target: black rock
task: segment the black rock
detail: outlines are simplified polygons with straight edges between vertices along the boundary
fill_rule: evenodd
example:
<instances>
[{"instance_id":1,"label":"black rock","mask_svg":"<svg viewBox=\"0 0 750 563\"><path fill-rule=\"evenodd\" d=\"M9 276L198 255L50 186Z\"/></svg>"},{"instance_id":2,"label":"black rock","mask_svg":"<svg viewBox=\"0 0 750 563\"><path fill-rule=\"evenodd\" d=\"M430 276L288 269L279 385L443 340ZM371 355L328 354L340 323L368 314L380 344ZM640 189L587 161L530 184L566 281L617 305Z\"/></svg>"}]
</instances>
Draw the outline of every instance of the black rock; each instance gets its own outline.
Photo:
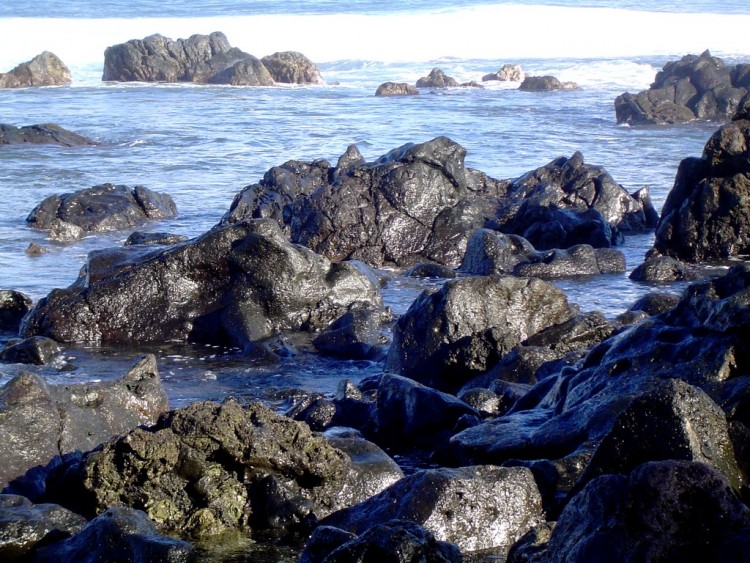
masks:
<instances>
[{"instance_id":1,"label":"black rock","mask_svg":"<svg viewBox=\"0 0 750 563\"><path fill-rule=\"evenodd\" d=\"M32 304L31 298L20 292L12 290L0 290L0 332L4 332L17 333L22 319L31 308Z\"/></svg>"},{"instance_id":2,"label":"black rock","mask_svg":"<svg viewBox=\"0 0 750 563\"><path fill-rule=\"evenodd\" d=\"M4 349L0 350L0 361L12 363L18 363L38 365L43 365L48 363L62 350L57 342L49 338L41 336L34 336L27 339L11 341Z\"/></svg>"},{"instance_id":3,"label":"black rock","mask_svg":"<svg viewBox=\"0 0 750 563\"><path fill-rule=\"evenodd\" d=\"M416 83L416 88L435 88L439 89L448 88L454 88L459 86L459 84L454 78L447 76L440 68L433 68L427 77L420 78Z\"/></svg>"},{"instance_id":4,"label":"black rock","mask_svg":"<svg viewBox=\"0 0 750 563\"><path fill-rule=\"evenodd\" d=\"M49 144L69 147L97 145L97 143L80 135L65 129L56 124L49 123L25 126L19 127L7 124L0 124L0 145L11 144Z\"/></svg>"}]
</instances>

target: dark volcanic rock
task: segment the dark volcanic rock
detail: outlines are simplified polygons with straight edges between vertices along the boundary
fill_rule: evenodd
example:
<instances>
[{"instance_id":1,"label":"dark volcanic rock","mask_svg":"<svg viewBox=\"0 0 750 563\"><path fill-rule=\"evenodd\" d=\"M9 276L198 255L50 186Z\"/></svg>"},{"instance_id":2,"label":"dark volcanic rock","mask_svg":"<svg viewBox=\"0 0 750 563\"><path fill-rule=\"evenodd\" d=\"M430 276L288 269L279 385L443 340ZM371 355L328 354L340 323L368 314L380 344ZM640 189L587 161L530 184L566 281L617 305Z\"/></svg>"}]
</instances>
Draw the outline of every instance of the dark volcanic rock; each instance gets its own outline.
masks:
<instances>
[{"instance_id":1,"label":"dark volcanic rock","mask_svg":"<svg viewBox=\"0 0 750 563\"><path fill-rule=\"evenodd\" d=\"M133 232L124 243L126 246L135 245L162 245L166 246L171 245L188 240L187 236L167 233L149 232Z\"/></svg>"},{"instance_id":2,"label":"dark volcanic rock","mask_svg":"<svg viewBox=\"0 0 750 563\"><path fill-rule=\"evenodd\" d=\"M30 61L22 63L7 73L0 73L0 88L12 88L67 85L71 83L71 75L69 69L57 56L45 50Z\"/></svg>"},{"instance_id":3,"label":"dark volcanic rock","mask_svg":"<svg viewBox=\"0 0 750 563\"><path fill-rule=\"evenodd\" d=\"M7 483L33 466L46 463L55 456L76 450L88 450L102 442L142 424L153 422L168 406L167 397L161 385L154 356L148 356L141 360L122 378L114 381L88 384L46 385L36 374L24 373L15 377L0 390L0 432L7 447L0 461L0 484Z\"/></svg>"},{"instance_id":4,"label":"dark volcanic rock","mask_svg":"<svg viewBox=\"0 0 750 563\"><path fill-rule=\"evenodd\" d=\"M459 84L454 78L447 76L440 68L433 68L428 76L420 78L416 83L416 88L436 88L440 89L445 88L454 88L459 86Z\"/></svg>"},{"instance_id":5,"label":"dark volcanic rock","mask_svg":"<svg viewBox=\"0 0 750 563\"><path fill-rule=\"evenodd\" d=\"M541 497L531 472L525 468L505 468L489 466L454 468L419 471L395 483L377 495L359 504L332 514L321 521L323 525L337 527L360 535L373 527L395 519L406 520L418 523L431 532L436 539L454 543L463 551L474 551L496 548L508 548L527 531L542 520Z\"/></svg>"},{"instance_id":6,"label":"dark volcanic rock","mask_svg":"<svg viewBox=\"0 0 750 563\"><path fill-rule=\"evenodd\" d=\"M608 274L625 272L626 268L625 258L621 251L610 248L594 248L587 244L580 244L564 250L557 249L538 253L529 261L518 264L513 271L513 275L551 279L572 276Z\"/></svg>"},{"instance_id":7,"label":"dark volcanic rock","mask_svg":"<svg viewBox=\"0 0 750 563\"><path fill-rule=\"evenodd\" d=\"M562 82L554 76L526 76L519 87L519 91L536 92L552 91L566 89L576 89L577 85L572 82Z\"/></svg>"},{"instance_id":8,"label":"dark volcanic rock","mask_svg":"<svg viewBox=\"0 0 750 563\"><path fill-rule=\"evenodd\" d=\"M61 350L58 344L52 339L41 336L36 336L25 339L13 341L9 342L7 346L0 351L0 360L5 362L41 365L46 364L54 358Z\"/></svg>"},{"instance_id":9,"label":"dark volcanic rock","mask_svg":"<svg viewBox=\"0 0 750 563\"><path fill-rule=\"evenodd\" d=\"M75 146L79 146L96 145L97 143L80 135L67 130L55 124L49 123L18 127L7 124L0 124L0 145L13 144L51 144L70 147Z\"/></svg>"},{"instance_id":10,"label":"dark volcanic rock","mask_svg":"<svg viewBox=\"0 0 750 563\"><path fill-rule=\"evenodd\" d=\"M701 463L681 461L662 461L643 464L627 475L605 475L590 482L566 507L559 518L548 543L546 555L541 560L557 563L572 561L747 561L750 548L750 511L738 498L721 474Z\"/></svg>"},{"instance_id":11,"label":"dark volcanic rock","mask_svg":"<svg viewBox=\"0 0 750 563\"><path fill-rule=\"evenodd\" d=\"M392 315L385 315L383 310L378 308L372 308L354 307L325 328L313 341L313 345L321 354L353 359L362 359L375 358L383 353L381 349L386 342L381 330L385 323L392 320Z\"/></svg>"},{"instance_id":12,"label":"dark volcanic rock","mask_svg":"<svg viewBox=\"0 0 750 563\"><path fill-rule=\"evenodd\" d=\"M378 86L375 95L384 97L395 96L414 95L418 95L419 91L415 87L405 83L386 82Z\"/></svg>"},{"instance_id":13,"label":"dark volcanic rock","mask_svg":"<svg viewBox=\"0 0 750 563\"><path fill-rule=\"evenodd\" d=\"M41 563L56 563L62 561L127 561L131 563L149 563L154 561L175 562L188 561L193 551L192 545L184 541L159 535L154 525L143 512L120 506L109 509L88 523L82 530L72 537L42 548L34 556L34 561Z\"/></svg>"},{"instance_id":14,"label":"dark volcanic rock","mask_svg":"<svg viewBox=\"0 0 750 563\"><path fill-rule=\"evenodd\" d=\"M625 93L617 97L614 102L617 123L627 123L633 125L664 124L682 123L697 120L729 120L750 90L750 82L747 78L750 73L750 64L738 64L733 67L727 67L721 59L710 55L708 50L699 56L687 55L676 61L668 62L656 76L649 89L636 94Z\"/></svg>"},{"instance_id":15,"label":"dark volcanic rock","mask_svg":"<svg viewBox=\"0 0 750 563\"><path fill-rule=\"evenodd\" d=\"M173 218L176 214L176 206L169 195L156 193L143 186L132 188L122 185L104 184L72 193L49 196L33 209L27 218L27 223L36 228L49 230L52 237L59 225L72 225L81 236L86 233L110 231L131 228L146 221Z\"/></svg>"},{"instance_id":16,"label":"dark volcanic rock","mask_svg":"<svg viewBox=\"0 0 750 563\"><path fill-rule=\"evenodd\" d=\"M527 262L536 255L536 251L532 244L521 236L501 233L488 228L482 228L474 231L468 241L459 271L469 274L477 275L512 274L516 266L521 263Z\"/></svg>"},{"instance_id":17,"label":"dark volcanic rock","mask_svg":"<svg viewBox=\"0 0 750 563\"><path fill-rule=\"evenodd\" d=\"M19 327L21 320L31 308L32 304L31 298L20 292L12 290L0 290L0 332L9 332L14 333L18 332Z\"/></svg>"},{"instance_id":18,"label":"dark volcanic rock","mask_svg":"<svg viewBox=\"0 0 750 563\"><path fill-rule=\"evenodd\" d=\"M665 202L657 228L653 252L692 262L750 254L750 151L750 119L738 118L717 130L706 144L701 158L687 158L682 161L678 169L674 185Z\"/></svg>"},{"instance_id":19,"label":"dark volcanic rock","mask_svg":"<svg viewBox=\"0 0 750 563\"><path fill-rule=\"evenodd\" d=\"M488 276L447 281L439 291L424 291L395 325L392 344L386 362L386 370L401 374L438 389L451 392L457 390L470 378L489 369L523 340L545 328L569 320L576 312L569 304L564 293L549 283L536 279L523 279L512 277Z\"/></svg>"},{"instance_id":20,"label":"dark volcanic rock","mask_svg":"<svg viewBox=\"0 0 750 563\"><path fill-rule=\"evenodd\" d=\"M275 82L280 83L303 84L323 84L324 82L316 65L302 54L297 52L288 51L286 52L278 52L262 58L261 61L268 70Z\"/></svg>"},{"instance_id":21,"label":"dark volcanic rock","mask_svg":"<svg viewBox=\"0 0 750 563\"><path fill-rule=\"evenodd\" d=\"M331 527L322 526L315 531L299 563L350 563L370 561L387 561L391 563L411 563L415 561L421 561L433 563L460 563L463 559L461 553L456 545L436 540L433 534L418 524L405 520L393 520L374 526L358 537L350 538L351 535L341 529L336 536L329 530L337 530Z\"/></svg>"},{"instance_id":22,"label":"dark volcanic rock","mask_svg":"<svg viewBox=\"0 0 750 563\"><path fill-rule=\"evenodd\" d=\"M703 277L692 265L668 256L653 256L637 267L632 271L629 277L635 281L649 282L652 283L682 281L696 281Z\"/></svg>"},{"instance_id":23,"label":"dark volcanic rock","mask_svg":"<svg viewBox=\"0 0 750 563\"><path fill-rule=\"evenodd\" d=\"M324 327L348 311L353 305L382 307L380 294L369 279L350 263L333 263L303 247L292 245L286 240L275 221L255 220L212 230L194 240L146 253L131 262L90 262L81 279L67 289L54 291L40 301L26 319L22 330L25 335L47 335L61 342L87 342L99 344L132 344L136 342L193 341L246 347L284 331L313 331Z\"/></svg>"}]
</instances>

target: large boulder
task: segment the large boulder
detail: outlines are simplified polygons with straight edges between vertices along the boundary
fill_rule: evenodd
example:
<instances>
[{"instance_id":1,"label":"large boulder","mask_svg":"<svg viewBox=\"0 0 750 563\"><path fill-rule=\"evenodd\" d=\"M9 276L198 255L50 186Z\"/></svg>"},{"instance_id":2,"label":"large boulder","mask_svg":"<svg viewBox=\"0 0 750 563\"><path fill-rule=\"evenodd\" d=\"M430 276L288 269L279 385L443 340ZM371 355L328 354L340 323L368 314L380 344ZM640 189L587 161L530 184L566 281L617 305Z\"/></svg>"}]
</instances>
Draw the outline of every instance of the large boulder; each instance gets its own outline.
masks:
<instances>
[{"instance_id":1,"label":"large boulder","mask_svg":"<svg viewBox=\"0 0 750 563\"><path fill-rule=\"evenodd\" d=\"M0 462L0 485L6 484L34 466L47 464L53 457L77 450L89 450L102 442L142 424L153 423L168 407L168 401L160 380L154 356L146 356L121 378L113 381L85 384L48 385L38 375L23 373L10 380L0 391L0 433L3 437L4 453Z\"/></svg>"},{"instance_id":2,"label":"large boulder","mask_svg":"<svg viewBox=\"0 0 750 563\"><path fill-rule=\"evenodd\" d=\"M750 64L738 64L732 67L726 66L722 59L712 56L708 50L699 56L687 55L676 61L668 62L656 76L649 89L636 94L624 93L616 98L614 104L618 124L623 123L634 125L667 124L682 123L697 120L714 120L725 121L731 117L750 90Z\"/></svg>"},{"instance_id":3,"label":"large boulder","mask_svg":"<svg viewBox=\"0 0 750 563\"><path fill-rule=\"evenodd\" d=\"M416 83L416 88L438 88L438 89L459 87L459 83L453 78L447 75L439 68L433 68L428 76L420 78Z\"/></svg>"},{"instance_id":4,"label":"large boulder","mask_svg":"<svg viewBox=\"0 0 750 563\"><path fill-rule=\"evenodd\" d=\"M419 91L412 85L405 83L398 83L389 81L379 85L377 89L375 95L379 97L405 96L418 95Z\"/></svg>"},{"instance_id":5,"label":"large boulder","mask_svg":"<svg viewBox=\"0 0 750 563\"><path fill-rule=\"evenodd\" d=\"M71 226L77 238L91 232L100 232L127 229L151 220L173 218L176 214L176 207L169 194L157 193L143 186L132 188L122 185L103 184L92 188L47 197L32 210L26 220L29 225L39 229L49 230L53 237L60 227Z\"/></svg>"},{"instance_id":6,"label":"large boulder","mask_svg":"<svg viewBox=\"0 0 750 563\"><path fill-rule=\"evenodd\" d=\"M736 119L717 130L708 141L700 158L690 157L680 163L673 187L665 201L656 231L653 253L669 256L690 262L719 259L748 254L750 250L750 152L750 116L739 112Z\"/></svg>"},{"instance_id":7,"label":"large boulder","mask_svg":"<svg viewBox=\"0 0 750 563\"><path fill-rule=\"evenodd\" d=\"M562 82L558 79L556 77L547 75L548 76L525 76L519 87L519 90L529 92L543 92L559 90L566 90L575 89L579 86L572 82Z\"/></svg>"},{"instance_id":8,"label":"large boulder","mask_svg":"<svg viewBox=\"0 0 750 563\"><path fill-rule=\"evenodd\" d=\"M440 390L452 392L458 389L470 378L488 370L515 347L530 336L548 327L569 320L576 312L562 291L549 283L538 279L523 279L514 277L487 276L447 281L439 291L424 291L414 302L407 312L400 317L394 329L393 340L386 362L385 370L403 375Z\"/></svg>"},{"instance_id":9,"label":"large boulder","mask_svg":"<svg viewBox=\"0 0 750 563\"><path fill-rule=\"evenodd\" d=\"M30 297L20 292L12 290L0 290L0 332L9 332L14 333L18 332L19 326L22 319L31 308L33 302Z\"/></svg>"},{"instance_id":10,"label":"large boulder","mask_svg":"<svg viewBox=\"0 0 750 563\"><path fill-rule=\"evenodd\" d=\"M49 144L70 147L96 145L97 143L80 135L65 129L55 124L50 123L46 124L39 124L19 127L7 124L0 123L0 145L17 144Z\"/></svg>"},{"instance_id":11,"label":"large boulder","mask_svg":"<svg viewBox=\"0 0 750 563\"><path fill-rule=\"evenodd\" d=\"M400 480L376 495L357 505L335 512L321 521L322 525L337 527L359 535L374 527L395 519L412 521L424 527L438 540L454 543L464 552L508 548L527 531L542 520L541 496L530 470L518 467L508 468L489 466L475 466L453 469L440 469L419 471Z\"/></svg>"},{"instance_id":12,"label":"large boulder","mask_svg":"<svg viewBox=\"0 0 750 563\"><path fill-rule=\"evenodd\" d=\"M324 81L316 65L301 53L290 51L278 52L262 58L261 61L268 70L274 81L278 83L305 84L323 84Z\"/></svg>"},{"instance_id":13,"label":"large boulder","mask_svg":"<svg viewBox=\"0 0 750 563\"><path fill-rule=\"evenodd\" d=\"M503 81L522 82L525 78L525 74L520 65L516 64L505 64L496 72L487 74L482 77L482 81Z\"/></svg>"},{"instance_id":14,"label":"large boulder","mask_svg":"<svg viewBox=\"0 0 750 563\"><path fill-rule=\"evenodd\" d=\"M13 88L66 85L71 83L71 74L68 68L57 56L50 52L44 51L29 61L22 63L7 73L0 73L0 88Z\"/></svg>"},{"instance_id":15,"label":"large boulder","mask_svg":"<svg viewBox=\"0 0 750 563\"><path fill-rule=\"evenodd\" d=\"M60 342L86 342L96 344L131 344L138 342L192 341L236 346L243 349L283 331L313 331L323 328L354 306L382 306L381 296L371 281L351 263L333 263L306 248L290 244L272 220L254 220L212 230L193 240L150 252L138 246L119 248L110 261L106 256L92 257L78 282L66 289L53 290L46 298L41 299L25 319L21 333L46 335ZM136 255L129 259L128 249Z\"/></svg>"}]
</instances>

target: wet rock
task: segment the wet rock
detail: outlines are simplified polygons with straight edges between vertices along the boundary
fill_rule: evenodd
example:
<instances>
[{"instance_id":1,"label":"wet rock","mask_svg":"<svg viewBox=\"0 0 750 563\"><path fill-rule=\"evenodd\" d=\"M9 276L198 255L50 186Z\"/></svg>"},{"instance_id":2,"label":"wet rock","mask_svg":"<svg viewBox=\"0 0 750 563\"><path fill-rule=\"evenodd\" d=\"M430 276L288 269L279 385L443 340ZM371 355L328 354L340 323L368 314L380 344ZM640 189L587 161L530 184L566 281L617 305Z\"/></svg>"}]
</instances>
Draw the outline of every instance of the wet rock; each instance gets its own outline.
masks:
<instances>
[{"instance_id":1,"label":"wet rock","mask_svg":"<svg viewBox=\"0 0 750 563\"><path fill-rule=\"evenodd\" d=\"M31 467L45 464L56 456L76 450L89 450L102 442L142 424L152 423L168 406L168 400L161 384L154 356L146 356L120 379L101 383L57 385L47 385L40 377L26 372L15 377L0 390L0 431L6 444L13 444L5 452L0 462L0 485L20 476Z\"/></svg>"},{"instance_id":2,"label":"wet rock","mask_svg":"<svg viewBox=\"0 0 750 563\"><path fill-rule=\"evenodd\" d=\"M86 519L60 506L52 504L42 504L34 505L25 497L16 495L0 494L0 557L4 561L22 561L39 547L52 542L63 540L79 532L86 524Z\"/></svg>"},{"instance_id":3,"label":"wet rock","mask_svg":"<svg viewBox=\"0 0 750 563\"><path fill-rule=\"evenodd\" d=\"M447 279L456 277L456 272L452 269L441 264L423 262L415 265L407 269L403 274L405 277L420 278L442 278Z\"/></svg>"},{"instance_id":4,"label":"wet rock","mask_svg":"<svg viewBox=\"0 0 750 563\"><path fill-rule=\"evenodd\" d=\"M384 314L382 309L354 307L325 328L313 341L313 345L321 354L352 359L368 359L377 357L383 354L382 348L385 343L385 338L381 332L381 327L392 319L391 315Z\"/></svg>"},{"instance_id":5,"label":"wet rock","mask_svg":"<svg viewBox=\"0 0 750 563\"><path fill-rule=\"evenodd\" d=\"M36 243L30 243L28 247L26 248L25 253L30 256L35 257L40 256L46 253L46 249L40 245Z\"/></svg>"},{"instance_id":6,"label":"wet rock","mask_svg":"<svg viewBox=\"0 0 750 563\"><path fill-rule=\"evenodd\" d=\"M321 563L332 552L339 547L357 538L357 535L332 526L324 526L322 525L315 528L305 546L305 548L299 559L299 563Z\"/></svg>"},{"instance_id":7,"label":"wet rock","mask_svg":"<svg viewBox=\"0 0 750 563\"><path fill-rule=\"evenodd\" d=\"M104 184L72 193L49 196L32 210L26 221L35 228L54 231L62 225L67 226L72 225L75 231L69 231L70 235L57 234L55 238L79 238L88 232L103 232L131 228L146 221L173 218L176 214L176 206L169 195L156 193L143 186L132 188L122 185Z\"/></svg>"},{"instance_id":8,"label":"wet rock","mask_svg":"<svg viewBox=\"0 0 750 563\"><path fill-rule=\"evenodd\" d=\"M562 82L554 76L526 76L519 87L519 90L529 92L538 92L576 89L579 87L573 82Z\"/></svg>"},{"instance_id":9,"label":"wet rock","mask_svg":"<svg viewBox=\"0 0 750 563\"><path fill-rule=\"evenodd\" d=\"M301 53L290 51L278 52L262 58L261 61L268 70L274 81L278 83L305 84L323 84L324 81L316 65Z\"/></svg>"},{"instance_id":10,"label":"wet rock","mask_svg":"<svg viewBox=\"0 0 750 563\"><path fill-rule=\"evenodd\" d=\"M133 232L126 240L124 244L127 246L134 245L162 245L166 246L176 244L188 240L187 236L167 233L153 232Z\"/></svg>"},{"instance_id":11,"label":"wet rock","mask_svg":"<svg viewBox=\"0 0 750 563\"><path fill-rule=\"evenodd\" d=\"M53 291L26 317L23 329L25 335L47 335L61 342L88 342L98 344L132 344L136 342L192 341L235 346L252 351L254 344L285 331L313 331L324 327L354 306L383 306L380 294L367 277L349 263L335 264L305 248L289 244L273 220L253 220L210 231L192 241L149 252L124 263L90 262L81 279L67 289Z\"/></svg>"},{"instance_id":12,"label":"wet rock","mask_svg":"<svg viewBox=\"0 0 750 563\"><path fill-rule=\"evenodd\" d=\"M34 560L40 563L66 561L92 561L92 556L101 561L128 561L134 563L148 563L154 561L176 562L188 560L193 551L192 545L184 541L159 535L154 525L143 512L120 506L109 509L88 523L82 530L72 537L42 548L35 555Z\"/></svg>"},{"instance_id":13,"label":"wet rock","mask_svg":"<svg viewBox=\"0 0 750 563\"><path fill-rule=\"evenodd\" d=\"M545 522L535 527L530 530L516 542L508 552L507 563L544 563L546 560L546 548L554 528L554 523Z\"/></svg>"},{"instance_id":14,"label":"wet rock","mask_svg":"<svg viewBox=\"0 0 750 563\"><path fill-rule=\"evenodd\" d=\"M639 299L632 305L627 310L636 312L641 311L650 316L661 314L674 308L679 300L679 296L668 293L654 291L648 293Z\"/></svg>"},{"instance_id":15,"label":"wet rock","mask_svg":"<svg viewBox=\"0 0 750 563\"><path fill-rule=\"evenodd\" d=\"M21 320L31 308L33 302L30 297L20 292L13 290L0 290L0 332L4 332L17 333Z\"/></svg>"},{"instance_id":16,"label":"wet rock","mask_svg":"<svg viewBox=\"0 0 750 563\"><path fill-rule=\"evenodd\" d=\"M482 81L502 81L523 82L525 78L525 74L520 65L514 64L505 64L496 72L483 76Z\"/></svg>"},{"instance_id":17,"label":"wet rock","mask_svg":"<svg viewBox=\"0 0 750 563\"><path fill-rule=\"evenodd\" d=\"M627 475L606 475L593 480L565 507L552 533L544 560L552 562L575 561L630 561L634 560L651 561L747 560L746 554L750 545L750 511L738 498L721 474L701 463L682 461L663 461L643 464Z\"/></svg>"},{"instance_id":18,"label":"wet rock","mask_svg":"<svg viewBox=\"0 0 750 563\"><path fill-rule=\"evenodd\" d=\"M477 388L462 389L457 395L458 399L465 403L479 413L481 417L494 416L498 416L505 413L512 405L515 401L515 399L506 395L500 395L489 389Z\"/></svg>"},{"instance_id":19,"label":"wet rock","mask_svg":"<svg viewBox=\"0 0 750 563\"><path fill-rule=\"evenodd\" d=\"M440 68L433 68L428 76L420 78L416 83L416 88L438 88L436 89L453 88L458 87L459 83L453 78L446 75Z\"/></svg>"},{"instance_id":20,"label":"wet rock","mask_svg":"<svg viewBox=\"0 0 750 563\"><path fill-rule=\"evenodd\" d=\"M573 276L609 274L626 272L625 256L620 251L610 248L594 248L587 244L580 244L564 250L557 249L542 253L538 253L527 262L518 264L513 271L513 275L549 279Z\"/></svg>"},{"instance_id":21,"label":"wet rock","mask_svg":"<svg viewBox=\"0 0 750 563\"><path fill-rule=\"evenodd\" d=\"M15 144L49 144L69 147L97 145L97 143L80 135L65 129L56 124L46 123L19 127L7 124L0 124L0 145Z\"/></svg>"},{"instance_id":22,"label":"wet rock","mask_svg":"<svg viewBox=\"0 0 750 563\"><path fill-rule=\"evenodd\" d=\"M40 336L36 336L21 340L11 341L4 349L0 350L0 361L25 364L42 365L49 363L61 350L60 346L52 339Z\"/></svg>"},{"instance_id":23,"label":"wet rock","mask_svg":"<svg viewBox=\"0 0 750 563\"><path fill-rule=\"evenodd\" d=\"M750 250L750 208L746 203L750 193L750 156L747 148L750 143L750 120L738 119L723 126L715 132L706 144L701 158L686 158L679 165L674 185L665 202L657 229L652 254L669 256L689 262L696 262L748 254Z\"/></svg>"},{"instance_id":24,"label":"wet rock","mask_svg":"<svg viewBox=\"0 0 750 563\"><path fill-rule=\"evenodd\" d=\"M206 78L202 78L207 84L226 84L236 86L268 86L273 84L274 80L270 73L261 60L254 56L239 52L235 49L231 49L227 54L219 58L219 61L211 60L212 66L219 66L219 68L225 64L232 65ZM235 62L238 57L241 59Z\"/></svg>"},{"instance_id":25,"label":"wet rock","mask_svg":"<svg viewBox=\"0 0 750 563\"><path fill-rule=\"evenodd\" d=\"M0 88L15 88L48 86L69 85L71 81L71 74L66 65L53 53L45 51L29 61L22 63L7 73L0 73Z\"/></svg>"},{"instance_id":26,"label":"wet rock","mask_svg":"<svg viewBox=\"0 0 750 563\"><path fill-rule=\"evenodd\" d=\"M458 389L472 377L488 370L523 340L545 328L572 318L575 312L561 291L547 282L536 279L523 279L511 277L486 276L447 281L439 291L422 293L405 314L400 317L394 329L393 340L386 362L386 370L406 376L437 389L451 392Z\"/></svg>"},{"instance_id":27,"label":"wet rock","mask_svg":"<svg viewBox=\"0 0 750 563\"><path fill-rule=\"evenodd\" d=\"M670 61L657 74L649 89L634 95L627 92L617 97L614 103L617 123L627 123L633 125L667 124L682 123L698 120L715 120L726 121L732 116L749 90L750 82L747 78L750 72L750 65L738 64L732 67L726 65L722 59L712 56L708 50L699 56L687 55L676 61Z\"/></svg>"},{"instance_id":28,"label":"wet rock","mask_svg":"<svg viewBox=\"0 0 750 563\"><path fill-rule=\"evenodd\" d=\"M415 87L405 83L386 82L378 86L375 95L384 97L395 96L405 96L418 95L419 91Z\"/></svg>"},{"instance_id":29,"label":"wet rock","mask_svg":"<svg viewBox=\"0 0 750 563\"><path fill-rule=\"evenodd\" d=\"M531 472L525 468L505 468L490 466L477 466L454 469L441 469L421 471L403 478L375 496L359 504L332 514L323 520L321 524L340 528L360 535L373 527L395 519L406 520L419 524L432 533L437 540L454 543L465 552L496 548L507 548L531 528L542 521L541 498Z\"/></svg>"},{"instance_id":30,"label":"wet rock","mask_svg":"<svg viewBox=\"0 0 750 563\"><path fill-rule=\"evenodd\" d=\"M631 280L652 283L665 283L679 281L693 281L701 279L703 277L695 267L689 264L668 256L653 256L645 260L644 263L636 267L629 276Z\"/></svg>"},{"instance_id":31,"label":"wet rock","mask_svg":"<svg viewBox=\"0 0 750 563\"><path fill-rule=\"evenodd\" d=\"M392 520L382 524L374 526L359 536L338 545L345 537L341 534L334 537L331 532L314 534L300 561L304 563L349 563L376 560L384 560L395 563L408 563L414 561L426 561L438 563L459 563L464 560L456 544L436 540L433 534L421 526L407 520ZM331 527L321 527L330 531Z\"/></svg>"},{"instance_id":32,"label":"wet rock","mask_svg":"<svg viewBox=\"0 0 750 563\"><path fill-rule=\"evenodd\" d=\"M468 241L459 271L464 273L476 275L507 274L512 274L518 264L529 261L536 255L536 251L531 243L522 237L517 235L501 233L487 228L482 228L474 231Z\"/></svg>"}]
</instances>

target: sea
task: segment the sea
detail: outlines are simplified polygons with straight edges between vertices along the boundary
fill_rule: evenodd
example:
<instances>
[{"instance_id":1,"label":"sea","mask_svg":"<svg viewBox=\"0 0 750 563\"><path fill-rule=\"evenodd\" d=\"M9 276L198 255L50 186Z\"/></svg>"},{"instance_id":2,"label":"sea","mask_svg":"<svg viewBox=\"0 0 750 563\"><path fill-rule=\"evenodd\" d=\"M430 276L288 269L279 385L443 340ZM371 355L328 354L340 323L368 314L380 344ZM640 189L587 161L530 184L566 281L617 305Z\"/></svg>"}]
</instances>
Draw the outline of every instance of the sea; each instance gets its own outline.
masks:
<instances>
[{"instance_id":1,"label":"sea","mask_svg":"<svg viewBox=\"0 0 750 563\"><path fill-rule=\"evenodd\" d=\"M15 125L55 123L99 142L96 147L0 146L0 289L16 289L37 300L54 288L72 284L91 250L121 245L131 232L100 233L70 244L55 243L25 223L29 212L45 197L106 183L140 185L173 196L179 217L140 229L196 236L216 225L240 189L261 179L265 171L288 160L336 160L353 143L368 161L406 143L420 143L445 134L467 149L466 164L499 179L514 177L579 150L587 163L603 166L630 193L648 185L657 210L663 205L681 159L699 154L719 123L695 123L673 126L629 127L616 124L613 101L620 93L645 90L665 63L707 50L727 63L750 62L750 5L745 1L474 1L310 0L280 2L268 0L115 1L111 0L0 1L0 73L46 50L57 54L73 72L71 86L0 90L0 122ZM359 381L382 373L383 361L343 361L320 357L301 341L290 356L271 363L243 357L234 351L187 344L124 348L66 347L58 358L45 367L0 364L0 386L22 370L35 371L52 383L96 382L119 377L144 353L154 353L172 406L177 407L199 400L260 399L282 410L303 392L332 394L341 380ZM260 58L278 51L300 51L319 66L325 85L257 87L102 82L103 54L108 46L158 33L174 39L223 31L232 45ZM598 310L613 319L647 291L682 291L679 285L655 287L632 282L627 274L641 263L653 240L649 234L627 237L622 247L629 270L624 274L555 281L583 311ZM577 90L546 93L519 92L517 83L484 82L485 87L430 91L414 97L376 98L377 85L387 81L414 83L436 66L460 82L477 81L508 63L519 64L528 75L550 75L579 84ZM404 313L421 290L440 286L441 280L407 280L393 272L385 272L384 299L397 315ZM47 249L42 256L29 256L25 251L32 241Z\"/></svg>"}]
</instances>

